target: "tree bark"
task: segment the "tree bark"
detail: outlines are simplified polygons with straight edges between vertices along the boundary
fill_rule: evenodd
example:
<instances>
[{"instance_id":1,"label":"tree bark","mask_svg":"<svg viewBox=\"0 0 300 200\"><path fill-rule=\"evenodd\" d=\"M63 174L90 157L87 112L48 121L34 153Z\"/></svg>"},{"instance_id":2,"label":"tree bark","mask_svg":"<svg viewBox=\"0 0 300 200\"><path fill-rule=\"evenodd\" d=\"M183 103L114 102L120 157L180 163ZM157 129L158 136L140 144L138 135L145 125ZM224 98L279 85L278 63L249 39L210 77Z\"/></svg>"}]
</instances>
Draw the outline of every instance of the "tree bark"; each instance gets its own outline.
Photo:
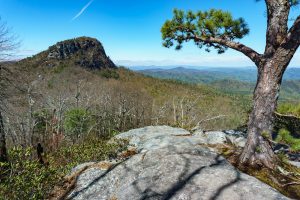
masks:
<instances>
[{"instance_id":1,"label":"tree bark","mask_svg":"<svg viewBox=\"0 0 300 200\"><path fill-rule=\"evenodd\" d=\"M300 25L300 15L295 21L292 27L288 31L288 18L290 10L290 2L286 0L279 0L275 1L271 0L266 0L268 19L268 24L266 38L267 39L265 51L258 65L258 78L256 87L254 92L253 103L253 109L249 118L248 129L248 137L246 145L240 157L240 165L243 166L253 166L251 167L263 166L274 169L278 160L277 156L274 153L270 143L271 135L274 123L274 113L277 106L277 102L279 95L280 87L282 80L283 74L297 49L300 43L299 37Z\"/></svg>"},{"instance_id":2,"label":"tree bark","mask_svg":"<svg viewBox=\"0 0 300 200\"><path fill-rule=\"evenodd\" d=\"M8 160L6 145L6 141L5 136L4 126L3 119L1 111L0 112L0 162L7 162Z\"/></svg>"},{"instance_id":3,"label":"tree bark","mask_svg":"<svg viewBox=\"0 0 300 200\"><path fill-rule=\"evenodd\" d=\"M268 57L273 56L276 51L286 37L288 29L288 19L290 11L290 4L289 0L266 0L267 14L268 18L267 25L266 40L266 44L264 56Z\"/></svg>"},{"instance_id":4,"label":"tree bark","mask_svg":"<svg viewBox=\"0 0 300 200\"><path fill-rule=\"evenodd\" d=\"M277 104L282 78L283 73L287 66L275 66L276 61L274 60L269 61L261 67L258 67L258 78L256 87L254 92L253 103L253 109L251 115L249 116L248 129L248 135L247 142L243 151L240 157L240 161L241 165L246 166L250 166L254 167L265 166L272 169L276 166L277 158L272 149L269 139L271 139L271 135L273 130L274 114Z\"/></svg>"}]
</instances>

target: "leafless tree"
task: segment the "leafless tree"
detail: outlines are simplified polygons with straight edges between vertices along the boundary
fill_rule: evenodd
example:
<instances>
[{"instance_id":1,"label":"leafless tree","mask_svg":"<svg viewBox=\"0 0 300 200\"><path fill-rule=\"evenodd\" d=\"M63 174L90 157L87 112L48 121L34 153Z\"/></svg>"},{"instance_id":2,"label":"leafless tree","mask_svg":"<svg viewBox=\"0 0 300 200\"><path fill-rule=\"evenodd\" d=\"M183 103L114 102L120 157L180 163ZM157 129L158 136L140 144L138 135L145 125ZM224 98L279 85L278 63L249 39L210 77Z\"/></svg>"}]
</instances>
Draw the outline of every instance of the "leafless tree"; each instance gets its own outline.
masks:
<instances>
[{"instance_id":1,"label":"leafless tree","mask_svg":"<svg viewBox=\"0 0 300 200\"><path fill-rule=\"evenodd\" d=\"M17 48L18 44L15 39L17 38L11 33L11 32L6 23L1 20L1 17L0 20L0 82L0 91L4 91L5 86L6 82L5 71L3 62L10 58L11 55L12 57L12 52ZM0 95L0 162L6 162L8 159L6 147L6 142L4 125L2 112L3 106L4 93L1 92Z\"/></svg>"}]
</instances>

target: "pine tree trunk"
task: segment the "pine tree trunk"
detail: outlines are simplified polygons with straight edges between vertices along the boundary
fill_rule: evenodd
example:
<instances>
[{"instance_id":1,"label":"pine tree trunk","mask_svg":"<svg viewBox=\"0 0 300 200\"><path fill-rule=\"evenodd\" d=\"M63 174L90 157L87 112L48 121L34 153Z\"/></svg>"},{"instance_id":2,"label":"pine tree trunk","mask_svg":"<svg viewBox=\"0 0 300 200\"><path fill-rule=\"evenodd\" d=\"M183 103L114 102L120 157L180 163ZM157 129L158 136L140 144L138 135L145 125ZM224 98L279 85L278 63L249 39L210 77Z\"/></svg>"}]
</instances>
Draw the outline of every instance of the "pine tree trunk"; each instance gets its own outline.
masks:
<instances>
[{"instance_id":1,"label":"pine tree trunk","mask_svg":"<svg viewBox=\"0 0 300 200\"><path fill-rule=\"evenodd\" d=\"M0 162L7 162L8 160L6 145L6 141L5 136L4 126L3 119L1 111L0 112Z\"/></svg>"},{"instance_id":2,"label":"pine tree trunk","mask_svg":"<svg viewBox=\"0 0 300 200\"><path fill-rule=\"evenodd\" d=\"M274 116L274 112L276 108L279 94L280 87L282 79L283 70L278 70L284 68L279 68L273 65L274 62L269 62L263 66L259 68L258 75L258 79L256 87L254 92L253 103L253 109L251 114L249 118L248 129L248 137L247 142L243 151L240 157L240 165L245 166L257 167L264 166L273 169L275 166L277 161L277 157L274 153L270 143L268 139L271 139L271 135L273 128Z\"/></svg>"}]
</instances>

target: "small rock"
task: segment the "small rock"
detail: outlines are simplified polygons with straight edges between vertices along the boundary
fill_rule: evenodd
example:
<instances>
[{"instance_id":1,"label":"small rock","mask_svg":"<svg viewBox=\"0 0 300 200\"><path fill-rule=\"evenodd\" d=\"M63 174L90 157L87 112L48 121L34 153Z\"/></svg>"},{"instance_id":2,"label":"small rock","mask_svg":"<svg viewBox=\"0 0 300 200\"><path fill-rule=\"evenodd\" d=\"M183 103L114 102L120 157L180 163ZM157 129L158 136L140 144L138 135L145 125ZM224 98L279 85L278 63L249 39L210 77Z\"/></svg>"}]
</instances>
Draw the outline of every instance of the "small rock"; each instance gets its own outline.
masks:
<instances>
[{"instance_id":1,"label":"small rock","mask_svg":"<svg viewBox=\"0 0 300 200\"><path fill-rule=\"evenodd\" d=\"M231 143L238 147L239 147L243 148L245 145L247 141L247 139L243 137L232 137L231 135L230 139ZM226 137L229 138L229 136Z\"/></svg>"},{"instance_id":2,"label":"small rock","mask_svg":"<svg viewBox=\"0 0 300 200\"><path fill-rule=\"evenodd\" d=\"M224 133L225 131L226 135L229 135L237 137L242 137L246 138L246 134L247 135L245 132L233 130L225 130Z\"/></svg>"},{"instance_id":3,"label":"small rock","mask_svg":"<svg viewBox=\"0 0 300 200\"><path fill-rule=\"evenodd\" d=\"M300 168L300 162L292 161L288 161L290 164L299 168Z\"/></svg>"},{"instance_id":4,"label":"small rock","mask_svg":"<svg viewBox=\"0 0 300 200\"><path fill-rule=\"evenodd\" d=\"M290 146L285 144L277 143L276 143L273 148L273 150L276 154L281 153L285 153L285 154L289 152L290 150Z\"/></svg>"},{"instance_id":5,"label":"small rock","mask_svg":"<svg viewBox=\"0 0 300 200\"><path fill-rule=\"evenodd\" d=\"M225 133L220 131L208 131L210 132L205 132L205 135L207 139L207 143L210 144L223 144L227 142L227 138Z\"/></svg>"},{"instance_id":6,"label":"small rock","mask_svg":"<svg viewBox=\"0 0 300 200\"><path fill-rule=\"evenodd\" d=\"M289 160L293 161L300 162L300 153L289 153L287 154L289 158Z\"/></svg>"},{"instance_id":7,"label":"small rock","mask_svg":"<svg viewBox=\"0 0 300 200\"><path fill-rule=\"evenodd\" d=\"M193 134L194 135L200 136L204 136L204 131L202 129L198 129L194 131Z\"/></svg>"}]
</instances>

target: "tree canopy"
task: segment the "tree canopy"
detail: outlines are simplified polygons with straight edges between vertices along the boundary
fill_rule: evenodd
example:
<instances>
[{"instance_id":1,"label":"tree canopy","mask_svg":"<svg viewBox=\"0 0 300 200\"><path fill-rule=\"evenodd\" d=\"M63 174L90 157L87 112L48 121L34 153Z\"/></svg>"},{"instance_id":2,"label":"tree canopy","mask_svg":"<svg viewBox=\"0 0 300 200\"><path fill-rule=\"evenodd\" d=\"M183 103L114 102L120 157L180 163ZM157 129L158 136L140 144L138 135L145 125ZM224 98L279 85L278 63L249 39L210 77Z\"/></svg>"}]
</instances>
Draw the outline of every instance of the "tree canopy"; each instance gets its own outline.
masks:
<instances>
[{"instance_id":1,"label":"tree canopy","mask_svg":"<svg viewBox=\"0 0 300 200\"><path fill-rule=\"evenodd\" d=\"M204 48L208 52L215 48L219 54L224 53L229 48L237 50L243 53L256 63L260 61L258 53L252 49L235 41L235 40L240 39L247 35L250 31L247 24L243 18L234 19L230 12L220 10L212 9L208 11L201 11L195 12L189 11L185 12L180 10L175 9L173 18L165 22L161 29L163 41L163 45L168 48L169 48L175 45L175 50L180 50L184 42L194 41L195 44L200 48Z\"/></svg>"},{"instance_id":2,"label":"tree canopy","mask_svg":"<svg viewBox=\"0 0 300 200\"><path fill-rule=\"evenodd\" d=\"M232 15L228 12L220 10L212 9L208 11L199 11L195 13L191 11L185 12L180 10L174 9L174 16L172 20L167 20L163 26L161 30L164 42L163 45L168 48L174 45L174 41L178 42L177 43L175 48L178 50L182 48L182 43L187 41L193 40L199 48L205 47L205 50L209 52L211 47L217 49L218 53L224 53L228 47L217 43L212 43L211 38L218 38L224 40L232 41L235 39L240 39L249 33L249 29L243 18L233 19Z\"/></svg>"}]
</instances>

